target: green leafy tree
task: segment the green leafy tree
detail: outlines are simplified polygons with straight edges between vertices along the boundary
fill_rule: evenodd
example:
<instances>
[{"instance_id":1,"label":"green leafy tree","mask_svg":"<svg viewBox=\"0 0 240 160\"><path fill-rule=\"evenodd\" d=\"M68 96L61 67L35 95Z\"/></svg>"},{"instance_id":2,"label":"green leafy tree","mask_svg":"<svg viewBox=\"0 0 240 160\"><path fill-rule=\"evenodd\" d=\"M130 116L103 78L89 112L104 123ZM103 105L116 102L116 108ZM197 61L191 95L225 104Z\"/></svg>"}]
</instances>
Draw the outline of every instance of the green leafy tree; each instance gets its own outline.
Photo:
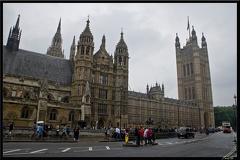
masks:
<instances>
[{"instance_id":1,"label":"green leafy tree","mask_svg":"<svg viewBox=\"0 0 240 160\"><path fill-rule=\"evenodd\" d=\"M221 126L222 126L222 121L230 121L232 127L235 128L236 124L235 114L236 114L235 106L216 106L218 107L214 107L214 109L215 123L216 127Z\"/></svg>"}]
</instances>

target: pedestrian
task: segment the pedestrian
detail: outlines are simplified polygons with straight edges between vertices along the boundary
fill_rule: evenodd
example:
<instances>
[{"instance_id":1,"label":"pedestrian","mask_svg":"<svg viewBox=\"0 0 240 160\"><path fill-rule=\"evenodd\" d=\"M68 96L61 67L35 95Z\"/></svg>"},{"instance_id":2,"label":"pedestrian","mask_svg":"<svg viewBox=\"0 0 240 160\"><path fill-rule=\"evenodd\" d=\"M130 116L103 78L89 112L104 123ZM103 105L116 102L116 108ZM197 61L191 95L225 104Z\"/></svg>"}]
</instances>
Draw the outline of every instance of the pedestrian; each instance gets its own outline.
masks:
<instances>
[{"instance_id":1,"label":"pedestrian","mask_svg":"<svg viewBox=\"0 0 240 160\"><path fill-rule=\"evenodd\" d=\"M139 146L140 146L140 135L139 130L136 126L134 133L134 135L136 139L136 145Z\"/></svg>"},{"instance_id":2,"label":"pedestrian","mask_svg":"<svg viewBox=\"0 0 240 160\"><path fill-rule=\"evenodd\" d=\"M42 136L43 129L42 125L38 124L37 133L38 133L35 139L36 140L40 139Z\"/></svg>"},{"instance_id":3,"label":"pedestrian","mask_svg":"<svg viewBox=\"0 0 240 160\"><path fill-rule=\"evenodd\" d=\"M148 143L149 145L152 144L152 130L150 129L148 129L147 135L148 139Z\"/></svg>"},{"instance_id":4,"label":"pedestrian","mask_svg":"<svg viewBox=\"0 0 240 160\"><path fill-rule=\"evenodd\" d=\"M65 141L67 139L66 126L67 125L64 125L62 134L60 138L62 139L63 135L65 136Z\"/></svg>"},{"instance_id":5,"label":"pedestrian","mask_svg":"<svg viewBox=\"0 0 240 160\"><path fill-rule=\"evenodd\" d=\"M75 126L73 130L73 135L74 135L73 139L75 142L76 138L76 131L77 127Z\"/></svg>"},{"instance_id":6,"label":"pedestrian","mask_svg":"<svg viewBox=\"0 0 240 160\"><path fill-rule=\"evenodd\" d=\"M105 132L105 138L103 139L108 139L108 133L107 135L108 129L106 127Z\"/></svg>"},{"instance_id":7,"label":"pedestrian","mask_svg":"<svg viewBox=\"0 0 240 160\"><path fill-rule=\"evenodd\" d=\"M43 127L43 133L42 131L43 137L43 139L46 139L47 137L47 126L45 124Z\"/></svg>"},{"instance_id":8,"label":"pedestrian","mask_svg":"<svg viewBox=\"0 0 240 160\"><path fill-rule=\"evenodd\" d=\"M117 126L115 131L116 133L116 140L121 140L120 130Z\"/></svg>"},{"instance_id":9,"label":"pedestrian","mask_svg":"<svg viewBox=\"0 0 240 160\"><path fill-rule=\"evenodd\" d=\"M9 127L8 137L11 139L13 139L12 134L12 132L14 128L14 122L12 122Z\"/></svg>"},{"instance_id":10,"label":"pedestrian","mask_svg":"<svg viewBox=\"0 0 240 160\"><path fill-rule=\"evenodd\" d=\"M148 130L147 127L144 131L144 137L143 135L145 143L144 145L147 146L148 142L147 144L147 139L148 141L147 135Z\"/></svg>"},{"instance_id":11,"label":"pedestrian","mask_svg":"<svg viewBox=\"0 0 240 160\"><path fill-rule=\"evenodd\" d=\"M57 124L56 129L56 136L58 139L59 135L59 126Z\"/></svg>"},{"instance_id":12,"label":"pedestrian","mask_svg":"<svg viewBox=\"0 0 240 160\"><path fill-rule=\"evenodd\" d=\"M80 128L79 126L75 126L74 131L74 141L80 141L78 140L79 136Z\"/></svg>"},{"instance_id":13,"label":"pedestrian","mask_svg":"<svg viewBox=\"0 0 240 160\"><path fill-rule=\"evenodd\" d=\"M141 126L139 130L140 138L140 145L143 146L143 140L144 130L142 126Z\"/></svg>"},{"instance_id":14,"label":"pedestrian","mask_svg":"<svg viewBox=\"0 0 240 160\"><path fill-rule=\"evenodd\" d=\"M48 127L49 132L48 130L49 136L48 134L49 137L49 139L52 133L53 127L51 123Z\"/></svg>"},{"instance_id":15,"label":"pedestrian","mask_svg":"<svg viewBox=\"0 0 240 160\"><path fill-rule=\"evenodd\" d=\"M107 133L107 137L110 138L110 128L108 128Z\"/></svg>"},{"instance_id":16,"label":"pedestrian","mask_svg":"<svg viewBox=\"0 0 240 160\"><path fill-rule=\"evenodd\" d=\"M48 125L49 124L45 123L45 130L47 140L49 137L49 130Z\"/></svg>"},{"instance_id":17,"label":"pedestrian","mask_svg":"<svg viewBox=\"0 0 240 160\"><path fill-rule=\"evenodd\" d=\"M70 134L70 127L69 125L66 129L67 137L68 138Z\"/></svg>"},{"instance_id":18,"label":"pedestrian","mask_svg":"<svg viewBox=\"0 0 240 160\"><path fill-rule=\"evenodd\" d=\"M36 125L36 121L35 121L31 130L34 132L31 134L30 133L30 138L36 136L36 132L35 134L37 128Z\"/></svg>"}]
</instances>

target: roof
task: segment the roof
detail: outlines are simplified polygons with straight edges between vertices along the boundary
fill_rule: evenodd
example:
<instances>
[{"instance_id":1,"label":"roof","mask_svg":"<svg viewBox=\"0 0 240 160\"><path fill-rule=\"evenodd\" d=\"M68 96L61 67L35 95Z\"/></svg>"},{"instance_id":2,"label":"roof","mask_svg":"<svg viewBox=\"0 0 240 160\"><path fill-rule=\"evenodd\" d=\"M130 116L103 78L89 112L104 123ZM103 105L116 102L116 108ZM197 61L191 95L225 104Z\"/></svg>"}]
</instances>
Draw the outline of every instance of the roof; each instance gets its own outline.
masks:
<instances>
[{"instance_id":1,"label":"roof","mask_svg":"<svg viewBox=\"0 0 240 160\"><path fill-rule=\"evenodd\" d=\"M53 82L64 83L70 84L72 80L72 71L71 67L70 60L65 59L48 55L20 49L17 51L11 52L7 50L5 45L3 45L3 74L8 74L23 77L41 79L43 79L46 71L48 72L48 80Z\"/></svg>"}]
</instances>

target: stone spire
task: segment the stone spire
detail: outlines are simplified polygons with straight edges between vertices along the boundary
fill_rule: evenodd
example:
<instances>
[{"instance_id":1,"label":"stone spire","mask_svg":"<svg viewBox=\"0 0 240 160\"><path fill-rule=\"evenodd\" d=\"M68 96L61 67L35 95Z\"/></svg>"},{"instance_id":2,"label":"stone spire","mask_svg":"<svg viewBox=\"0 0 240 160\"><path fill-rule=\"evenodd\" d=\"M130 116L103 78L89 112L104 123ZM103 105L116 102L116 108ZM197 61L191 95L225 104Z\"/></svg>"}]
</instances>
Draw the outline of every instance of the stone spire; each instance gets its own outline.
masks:
<instances>
[{"instance_id":1,"label":"stone spire","mask_svg":"<svg viewBox=\"0 0 240 160\"><path fill-rule=\"evenodd\" d=\"M64 51L62 51L62 43L61 28L61 17L58 25L57 31L54 36L52 40L52 44L51 45L48 49L47 51L47 55L49 55L57 57L64 58Z\"/></svg>"},{"instance_id":2,"label":"stone spire","mask_svg":"<svg viewBox=\"0 0 240 160\"><path fill-rule=\"evenodd\" d=\"M8 40L6 46L7 49L12 52L13 51L18 51L19 47L19 46L21 35L22 30L20 30L19 25L20 19L20 15L19 13L17 21L15 27L14 25L12 30L12 28L10 28Z\"/></svg>"}]
</instances>

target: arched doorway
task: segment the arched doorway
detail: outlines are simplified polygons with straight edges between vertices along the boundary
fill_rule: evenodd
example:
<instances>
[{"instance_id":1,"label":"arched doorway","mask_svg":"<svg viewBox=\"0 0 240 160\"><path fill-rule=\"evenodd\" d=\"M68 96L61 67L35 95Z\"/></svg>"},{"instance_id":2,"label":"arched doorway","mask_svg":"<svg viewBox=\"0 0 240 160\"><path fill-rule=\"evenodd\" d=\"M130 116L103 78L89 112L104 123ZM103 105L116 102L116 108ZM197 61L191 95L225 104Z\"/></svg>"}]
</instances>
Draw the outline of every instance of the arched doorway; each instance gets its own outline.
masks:
<instances>
[{"instance_id":1,"label":"arched doorway","mask_svg":"<svg viewBox=\"0 0 240 160\"><path fill-rule=\"evenodd\" d=\"M208 112L204 112L204 128L208 128L209 126L209 116Z\"/></svg>"},{"instance_id":2,"label":"arched doorway","mask_svg":"<svg viewBox=\"0 0 240 160\"><path fill-rule=\"evenodd\" d=\"M103 128L104 126L104 122L101 118L98 122L98 127Z\"/></svg>"}]
</instances>

